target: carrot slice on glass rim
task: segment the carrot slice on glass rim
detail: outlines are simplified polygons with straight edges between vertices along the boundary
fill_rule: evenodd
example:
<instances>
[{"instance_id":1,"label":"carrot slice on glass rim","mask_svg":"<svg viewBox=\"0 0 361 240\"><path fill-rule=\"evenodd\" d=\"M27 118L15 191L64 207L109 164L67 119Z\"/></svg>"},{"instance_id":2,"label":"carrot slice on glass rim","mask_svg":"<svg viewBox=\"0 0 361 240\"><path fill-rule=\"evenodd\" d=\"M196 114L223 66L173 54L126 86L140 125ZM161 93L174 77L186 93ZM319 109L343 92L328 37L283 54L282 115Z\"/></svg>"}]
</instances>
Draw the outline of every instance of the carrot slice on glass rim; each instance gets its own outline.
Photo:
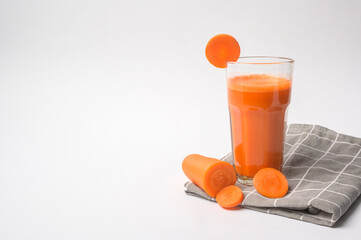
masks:
<instances>
[{"instance_id":1,"label":"carrot slice on glass rim","mask_svg":"<svg viewBox=\"0 0 361 240\"><path fill-rule=\"evenodd\" d=\"M205 52L205 54L209 62L216 67L221 68L226 68L227 64L227 61L237 61L240 55L241 50L239 45L236 39L233 37L227 34L218 34L209 40L206 47Z\"/></svg>"}]
</instances>

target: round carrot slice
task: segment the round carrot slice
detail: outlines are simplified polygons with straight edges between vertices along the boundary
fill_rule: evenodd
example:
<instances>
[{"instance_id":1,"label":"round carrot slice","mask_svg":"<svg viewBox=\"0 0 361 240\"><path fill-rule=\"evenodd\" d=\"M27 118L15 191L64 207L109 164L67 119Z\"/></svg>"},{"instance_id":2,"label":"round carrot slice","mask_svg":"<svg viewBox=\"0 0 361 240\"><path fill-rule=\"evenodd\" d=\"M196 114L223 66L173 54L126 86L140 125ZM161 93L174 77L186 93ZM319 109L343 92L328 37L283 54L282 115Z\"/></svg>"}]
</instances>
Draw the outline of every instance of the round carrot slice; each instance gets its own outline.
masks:
<instances>
[{"instance_id":1,"label":"round carrot slice","mask_svg":"<svg viewBox=\"0 0 361 240\"><path fill-rule=\"evenodd\" d=\"M211 38L207 44L205 52L207 58L210 63L216 67L221 68L226 68L227 64L227 61L237 61L240 55L241 50L239 45L235 38L229 35L225 34L219 34Z\"/></svg>"},{"instance_id":2,"label":"round carrot slice","mask_svg":"<svg viewBox=\"0 0 361 240\"><path fill-rule=\"evenodd\" d=\"M273 168L263 168L256 173L253 179L253 184L256 190L262 195L266 197L273 198L280 198L287 194L288 188L288 183L286 177L279 171Z\"/></svg>"},{"instance_id":3,"label":"round carrot slice","mask_svg":"<svg viewBox=\"0 0 361 240\"><path fill-rule=\"evenodd\" d=\"M217 203L224 208L230 208L235 207L241 204L244 198L244 196L240 188L234 185L231 185L224 188L217 194L216 199Z\"/></svg>"}]
</instances>

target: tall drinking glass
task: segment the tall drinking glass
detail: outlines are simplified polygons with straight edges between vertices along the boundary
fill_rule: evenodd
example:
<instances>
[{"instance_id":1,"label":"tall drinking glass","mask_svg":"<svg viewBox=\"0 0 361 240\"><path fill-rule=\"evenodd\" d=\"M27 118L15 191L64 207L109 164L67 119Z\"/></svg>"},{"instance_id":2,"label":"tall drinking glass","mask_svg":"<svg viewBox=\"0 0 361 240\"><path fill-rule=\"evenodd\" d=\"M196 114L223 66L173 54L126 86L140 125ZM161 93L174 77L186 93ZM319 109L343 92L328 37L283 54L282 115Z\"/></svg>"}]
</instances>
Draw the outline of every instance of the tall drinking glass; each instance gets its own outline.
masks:
<instances>
[{"instance_id":1,"label":"tall drinking glass","mask_svg":"<svg viewBox=\"0 0 361 240\"><path fill-rule=\"evenodd\" d=\"M283 161L284 140L285 130L287 123L287 108L290 102L294 60L288 58L274 57L241 57L235 62L228 62L226 70L227 74L228 106L229 107L232 141L232 149L235 168L239 179L242 183L251 184L254 176L260 169L269 167L281 170Z\"/></svg>"}]
</instances>

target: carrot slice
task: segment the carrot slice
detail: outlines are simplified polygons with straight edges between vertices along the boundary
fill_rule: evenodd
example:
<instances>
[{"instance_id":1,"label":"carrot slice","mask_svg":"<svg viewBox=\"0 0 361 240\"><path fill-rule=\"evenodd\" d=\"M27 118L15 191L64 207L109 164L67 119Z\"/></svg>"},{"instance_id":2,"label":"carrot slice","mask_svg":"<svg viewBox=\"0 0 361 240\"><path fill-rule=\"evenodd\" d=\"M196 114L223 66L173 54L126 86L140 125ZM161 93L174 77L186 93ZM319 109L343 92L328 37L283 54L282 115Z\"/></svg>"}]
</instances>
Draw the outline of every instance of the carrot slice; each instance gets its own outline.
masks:
<instances>
[{"instance_id":1,"label":"carrot slice","mask_svg":"<svg viewBox=\"0 0 361 240\"><path fill-rule=\"evenodd\" d=\"M213 158L211 158L196 154L191 154L184 159L182 165L183 171L188 178L198 186L203 189L206 193L212 197L215 197L219 191L225 187L230 185L234 185L237 179L235 171L232 165L226 162Z\"/></svg>"},{"instance_id":2,"label":"carrot slice","mask_svg":"<svg viewBox=\"0 0 361 240\"><path fill-rule=\"evenodd\" d=\"M224 208L230 208L235 207L241 204L244 198L244 196L241 189L238 187L234 185L231 185L224 188L217 194L216 199L217 203Z\"/></svg>"},{"instance_id":3,"label":"carrot slice","mask_svg":"<svg viewBox=\"0 0 361 240\"><path fill-rule=\"evenodd\" d=\"M235 38L229 35L225 34L218 34L209 40L206 47L205 54L209 62L216 67L221 68L226 68L227 64L227 61L237 61L240 55L241 50L239 45Z\"/></svg>"},{"instance_id":4,"label":"carrot slice","mask_svg":"<svg viewBox=\"0 0 361 240\"><path fill-rule=\"evenodd\" d=\"M273 198L280 198L287 194L288 188L288 183L286 177L279 171L273 168L263 168L256 173L253 179L253 184L257 191L262 195L266 197Z\"/></svg>"}]
</instances>

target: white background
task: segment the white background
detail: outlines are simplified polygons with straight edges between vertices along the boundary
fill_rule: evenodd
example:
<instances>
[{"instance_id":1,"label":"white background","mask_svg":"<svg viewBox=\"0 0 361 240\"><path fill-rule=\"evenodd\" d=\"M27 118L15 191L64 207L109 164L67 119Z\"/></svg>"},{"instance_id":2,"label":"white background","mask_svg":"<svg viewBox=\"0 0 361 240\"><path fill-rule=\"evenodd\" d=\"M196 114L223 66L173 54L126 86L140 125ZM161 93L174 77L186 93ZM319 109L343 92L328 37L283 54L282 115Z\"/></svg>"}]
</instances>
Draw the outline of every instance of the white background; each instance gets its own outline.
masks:
<instances>
[{"instance_id":1,"label":"white background","mask_svg":"<svg viewBox=\"0 0 361 240\"><path fill-rule=\"evenodd\" d=\"M256 239L276 237L280 239L329 239L354 238L359 235L361 211L359 199L336 228L330 228L248 210L228 211L221 209L217 204L185 195L183 185L186 179L181 170L181 163L186 154L197 153L219 158L231 150L226 92L225 71L211 66L204 56L205 45L212 36L219 33L231 33L239 42L243 55L271 55L295 58L294 88L289 113L289 122L319 124L340 132L361 137L360 91L361 81L361 1L166 1L44 1L0 0L0 239Z\"/></svg>"}]
</instances>

